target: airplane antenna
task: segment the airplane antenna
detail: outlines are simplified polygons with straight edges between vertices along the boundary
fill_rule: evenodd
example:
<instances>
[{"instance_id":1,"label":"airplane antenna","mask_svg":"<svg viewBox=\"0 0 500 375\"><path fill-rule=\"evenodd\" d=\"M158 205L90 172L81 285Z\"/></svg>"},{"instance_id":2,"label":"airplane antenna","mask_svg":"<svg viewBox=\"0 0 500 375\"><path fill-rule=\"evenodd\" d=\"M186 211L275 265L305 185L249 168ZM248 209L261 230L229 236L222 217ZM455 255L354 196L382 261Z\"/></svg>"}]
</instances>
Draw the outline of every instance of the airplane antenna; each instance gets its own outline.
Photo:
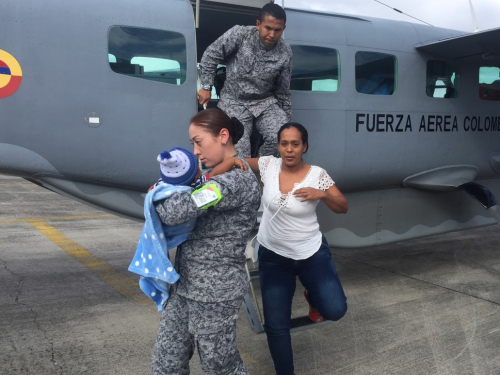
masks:
<instances>
[{"instance_id":1,"label":"airplane antenna","mask_svg":"<svg viewBox=\"0 0 500 375\"><path fill-rule=\"evenodd\" d=\"M479 30L477 20L474 9L472 4L472 0L469 0L471 15L473 23L474 28L475 26L474 32L478 32Z\"/></svg>"},{"instance_id":2,"label":"airplane antenna","mask_svg":"<svg viewBox=\"0 0 500 375\"><path fill-rule=\"evenodd\" d=\"M392 9L397 12L405 15L409 17L417 20L430 26L434 26L424 21L410 15L405 13L399 9L393 8L392 7L377 0L373 0L383 5Z\"/></svg>"}]
</instances>

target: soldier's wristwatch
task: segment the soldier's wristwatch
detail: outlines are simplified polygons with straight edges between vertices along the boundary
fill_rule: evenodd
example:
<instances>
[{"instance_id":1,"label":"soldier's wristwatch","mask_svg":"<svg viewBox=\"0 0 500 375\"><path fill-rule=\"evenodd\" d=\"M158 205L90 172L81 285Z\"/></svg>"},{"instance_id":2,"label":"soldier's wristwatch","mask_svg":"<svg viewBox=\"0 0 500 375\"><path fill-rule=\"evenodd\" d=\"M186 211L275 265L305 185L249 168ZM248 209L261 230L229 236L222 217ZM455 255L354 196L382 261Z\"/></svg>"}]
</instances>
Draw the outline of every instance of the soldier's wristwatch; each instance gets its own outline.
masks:
<instances>
[{"instance_id":1,"label":"soldier's wristwatch","mask_svg":"<svg viewBox=\"0 0 500 375\"><path fill-rule=\"evenodd\" d=\"M210 91L212 90L212 86L210 85L202 85L201 88L205 90Z\"/></svg>"}]
</instances>

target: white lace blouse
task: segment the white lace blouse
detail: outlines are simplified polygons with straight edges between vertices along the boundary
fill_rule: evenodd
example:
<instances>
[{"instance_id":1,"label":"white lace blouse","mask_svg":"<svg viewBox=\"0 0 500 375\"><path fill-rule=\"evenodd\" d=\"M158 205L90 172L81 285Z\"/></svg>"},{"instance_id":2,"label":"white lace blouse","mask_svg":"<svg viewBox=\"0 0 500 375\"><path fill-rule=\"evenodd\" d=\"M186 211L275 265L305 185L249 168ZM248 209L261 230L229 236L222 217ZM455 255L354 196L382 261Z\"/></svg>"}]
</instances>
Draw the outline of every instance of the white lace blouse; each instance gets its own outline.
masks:
<instances>
[{"instance_id":1,"label":"white lace blouse","mask_svg":"<svg viewBox=\"0 0 500 375\"><path fill-rule=\"evenodd\" d=\"M315 253L321 245L322 236L317 219L316 210L319 200L302 202L293 196L294 191L303 187L310 187L326 191L330 187L334 185L333 181L325 170L317 166L312 166L307 174L301 182L295 184L293 189L287 194L281 194L279 183L279 175L281 171L282 159L271 156L259 157L259 169L264 188L262 198L264 209L257 238L260 244L282 256L296 260L306 259Z\"/></svg>"}]
</instances>

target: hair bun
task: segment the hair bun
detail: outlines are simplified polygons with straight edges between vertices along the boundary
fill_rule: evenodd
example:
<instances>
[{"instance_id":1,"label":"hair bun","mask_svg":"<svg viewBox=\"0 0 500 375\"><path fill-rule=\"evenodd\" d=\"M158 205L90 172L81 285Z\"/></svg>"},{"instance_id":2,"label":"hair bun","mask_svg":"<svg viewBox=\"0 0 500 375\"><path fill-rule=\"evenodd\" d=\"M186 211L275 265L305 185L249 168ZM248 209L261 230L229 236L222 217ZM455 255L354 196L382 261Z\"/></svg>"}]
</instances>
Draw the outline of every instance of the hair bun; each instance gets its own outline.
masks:
<instances>
[{"instance_id":1,"label":"hair bun","mask_svg":"<svg viewBox=\"0 0 500 375\"><path fill-rule=\"evenodd\" d=\"M233 144L237 144L238 142L242 137L244 133L244 127L242 123L235 117L231 117L231 121L233 129L232 140Z\"/></svg>"}]
</instances>

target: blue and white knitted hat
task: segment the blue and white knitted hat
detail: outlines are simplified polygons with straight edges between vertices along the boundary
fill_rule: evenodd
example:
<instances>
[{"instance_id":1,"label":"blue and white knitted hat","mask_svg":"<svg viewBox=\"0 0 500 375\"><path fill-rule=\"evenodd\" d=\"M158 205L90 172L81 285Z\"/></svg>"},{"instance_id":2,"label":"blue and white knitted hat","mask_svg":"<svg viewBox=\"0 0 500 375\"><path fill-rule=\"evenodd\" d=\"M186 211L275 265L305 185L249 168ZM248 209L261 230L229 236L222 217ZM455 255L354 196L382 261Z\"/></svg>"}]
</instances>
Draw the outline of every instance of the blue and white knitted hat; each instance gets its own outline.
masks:
<instances>
[{"instance_id":1,"label":"blue and white knitted hat","mask_svg":"<svg viewBox=\"0 0 500 375\"><path fill-rule=\"evenodd\" d=\"M169 151L163 151L158 155L157 159L160 164L160 171L161 179L166 183L173 185L188 185L195 177L198 171L198 162L196 156L191 152L182 148L177 147L172 149Z\"/></svg>"}]
</instances>

